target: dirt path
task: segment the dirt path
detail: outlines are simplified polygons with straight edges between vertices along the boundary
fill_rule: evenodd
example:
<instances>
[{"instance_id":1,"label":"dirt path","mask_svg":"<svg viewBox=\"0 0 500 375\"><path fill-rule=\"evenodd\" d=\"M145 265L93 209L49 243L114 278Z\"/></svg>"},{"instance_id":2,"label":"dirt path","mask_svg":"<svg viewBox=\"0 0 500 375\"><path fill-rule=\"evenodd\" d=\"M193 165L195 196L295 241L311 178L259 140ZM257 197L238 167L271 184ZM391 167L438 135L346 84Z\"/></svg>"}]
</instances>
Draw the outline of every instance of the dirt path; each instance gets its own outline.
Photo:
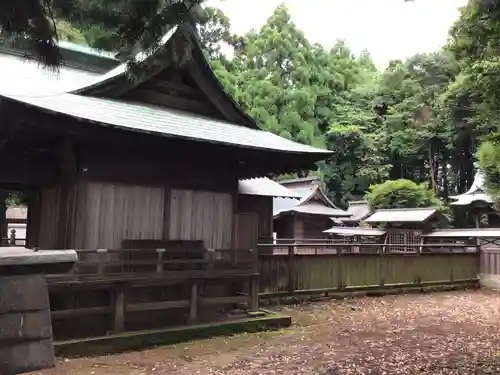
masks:
<instances>
[{"instance_id":1,"label":"dirt path","mask_svg":"<svg viewBox=\"0 0 500 375\"><path fill-rule=\"evenodd\" d=\"M293 315L294 326L286 330L256 334L246 334L225 338L218 338L118 355L85 359L61 360L56 369L33 374L52 375L214 375L218 374L235 375L319 374L324 375L359 374L399 374L403 375L422 374L500 374L500 295L482 291L393 296L313 303L292 308L283 308L283 312Z\"/></svg>"}]
</instances>

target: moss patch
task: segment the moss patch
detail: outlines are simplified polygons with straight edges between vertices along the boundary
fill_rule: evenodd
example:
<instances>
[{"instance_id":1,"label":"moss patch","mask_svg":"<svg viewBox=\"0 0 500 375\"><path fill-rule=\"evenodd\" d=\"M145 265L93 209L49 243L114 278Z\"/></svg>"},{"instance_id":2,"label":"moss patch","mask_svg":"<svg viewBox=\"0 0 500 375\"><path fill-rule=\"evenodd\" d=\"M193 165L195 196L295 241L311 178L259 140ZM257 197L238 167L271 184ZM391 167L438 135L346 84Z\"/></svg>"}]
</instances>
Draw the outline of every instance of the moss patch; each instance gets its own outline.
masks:
<instances>
[{"instance_id":1,"label":"moss patch","mask_svg":"<svg viewBox=\"0 0 500 375\"><path fill-rule=\"evenodd\" d=\"M54 346L56 355L62 357L95 356L133 350L138 350L156 346L167 345L197 339L212 338L210 337L233 335L239 333L246 332L253 333L274 330L278 330L291 325L291 317L285 315L273 314L262 317L243 319L227 322L185 326L165 329L145 331L128 332L106 336L60 342L56 342Z\"/></svg>"}]
</instances>

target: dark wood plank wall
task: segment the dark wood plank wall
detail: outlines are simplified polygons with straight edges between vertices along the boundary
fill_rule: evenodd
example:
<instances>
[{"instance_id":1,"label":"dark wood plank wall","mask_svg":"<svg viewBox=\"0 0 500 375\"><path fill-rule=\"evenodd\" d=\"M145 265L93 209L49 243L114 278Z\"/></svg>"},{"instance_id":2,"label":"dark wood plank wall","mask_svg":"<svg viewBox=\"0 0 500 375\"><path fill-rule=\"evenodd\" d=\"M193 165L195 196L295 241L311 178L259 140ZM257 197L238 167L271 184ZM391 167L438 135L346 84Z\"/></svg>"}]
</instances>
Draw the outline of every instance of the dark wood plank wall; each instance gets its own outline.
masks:
<instances>
[{"instance_id":1,"label":"dark wood plank wall","mask_svg":"<svg viewBox=\"0 0 500 375\"><path fill-rule=\"evenodd\" d=\"M327 217L316 215L308 215L296 214L294 215L284 215L274 220L274 231L277 232L278 238L296 238L304 239L327 238L326 234L322 233L323 231L332 227L334 223Z\"/></svg>"},{"instance_id":2,"label":"dark wood plank wall","mask_svg":"<svg viewBox=\"0 0 500 375\"><path fill-rule=\"evenodd\" d=\"M41 189L40 223L37 234L32 239L32 246L38 246L43 249L71 248L86 249L108 248L113 249L120 248L124 239L193 240L202 240L207 248L228 249L232 247L233 213L233 195L229 193L175 189L167 187L145 186L104 182L81 182L66 192L62 187L47 187Z\"/></svg>"},{"instance_id":3,"label":"dark wood plank wall","mask_svg":"<svg viewBox=\"0 0 500 375\"><path fill-rule=\"evenodd\" d=\"M226 155L216 153L208 154L204 153L200 154L194 149L176 150L170 154L162 152L153 148L149 150L143 148L129 149L118 147L111 149L102 144L98 146L89 144L80 148L80 179L87 181L113 182L130 184L176 188L233 193L237 189L238 173L237 164L229 160Z\"/></svg>"},{"instance_id":4,"label":"dark wood plank wall","mask_svg":"<svg viewBox=\"0 0 500 375\"><path fill-rule=\"evenodd\" d=\"M273 220L273 229L277 234L277 238L283 238L288 239L295 238L294 225L294 215L283 215Z\"/></svg>"},{"instance_id":5,"label":"dark wood plank wall","mask_svg":"<svg viewBox=\"0 0 500 375\"><path fill-rule=\"evenodd\" d=\"M237 213L255 213L258 218L258 237L265 238L272 237L273 229L272 217L273 203L273 197L247 195L238 195L238 202Z\"/></svg>"},{"instance_id":6,"label":"dark wood plank wall","mask_svg":"<svg viewBox=\"0 0 500 375\"><path fill-rule=\"evenodd\" d=\"M120 248L123 239L193 240L202 240L207 248L227 249L231 247L232 211L232 194L201 191L97 182L85 183L86 189L85 199L79 200L77 240L77 247L90 249L101 248Z\"/></svg>"},{"instance_id":7,"label":"dark wood plank wall","mask_svg":"<svg viewBox=\"0 0 500 375\"><path fill-rule=\"evenodd\" d=\"M259 217L257 213L253 212L247 212L245 213L235 213L233 221L233 227L232 231L233 235L232 247L235 249L240 250L256 249L258 244L259 232L258 223L259 225Z\"/></svg>"},{"instance_id":8,"label":"dark wood plank wall","mask_svg":"<svg viewBox=\"0 0 500 375\"><path fill-rule=\"evenodd\" d=\"M30 245L46 248L120 248L122 239L170 239L203 240L206 247L223 249L232 247L233 202L237 194L238 172L236 163L217 153L199 155L199 150L174 150L169 159L166 150L137 148L128 151L121 147L119 142L110 144L80 142L76 147L67 142L59 151L59 158L66 161L56 166L54 182L38 189L39 201L31 203L35 213L39 206L40 217L39 224L32 218L36 227L30 233Z\"/></svg>"},{"instance_id":9,"label":"dark wood plank wall","mask_svg":"<svg viewBox=\"0 0 500 375\"><path fill-rule=\"evenodd\" d=\"M168 239L173 240L203 240L206 247L216 249L227 249L231 247L233 218L233 196L228 193L221 193L205 191L198 191L179 189L171 189L170 206L169 235Z\"/></svg>"},{"instance_id":10,"label":"dark wood plank wall","mask_svg":"<svg viewBox=\"0 0 500 375\"><path fill-rule=\"evenodd\" d=\"M216 118L223 119L223 117L219 111L194 82L187 72L187 69L179 70L172 68L168 68L157 75L152 79L140 85L123 96L126 99L172 108Z\"/></svg>"},{"instance_id":11,"label":"dark wood plank wall","mask_svg":"<svg viewBox=\"0 0 500 375\"><path fill-rule=\"evenodd\" d=\"M81 184L81 188L84 192L78 201L76 226L75 247L83 249L112 248L120 248L123 239L161 239L163 231L164 188L96 182Z\"/></svg>"},{"instance_id":12,"label":"dark wood plank wall","mask_svg":"<svg viewBox=\"0 0 500 375\"><path fill-rule=\"evenodd\" d=\"M327 235L322 232L328 229L333 226L333 221L329 217L317 215L302 215L298 214L297 217L297 221L302 223L302 238L308 238L312 239L319 238L327 238Z\"/></svg>"},{"instance_id":13,"label":"dark wood plank wall","mask_svg":"<svg viewBox=\"0 0 500 375\"><path fill-rule=\"evenodd\" d=\"M77 206L76 202L79 186L76 184L72 185L48 186L40 188L38 195L40 201L36 203L35 210L39 210L39 222L32 218L39 232L35 233L30 230L30 238L31 246L36 246L45 249L55 249L72 248L74 245L74 235L73 235L75 220L74 216L77 211Z\"/></svg>"}]
</instances>

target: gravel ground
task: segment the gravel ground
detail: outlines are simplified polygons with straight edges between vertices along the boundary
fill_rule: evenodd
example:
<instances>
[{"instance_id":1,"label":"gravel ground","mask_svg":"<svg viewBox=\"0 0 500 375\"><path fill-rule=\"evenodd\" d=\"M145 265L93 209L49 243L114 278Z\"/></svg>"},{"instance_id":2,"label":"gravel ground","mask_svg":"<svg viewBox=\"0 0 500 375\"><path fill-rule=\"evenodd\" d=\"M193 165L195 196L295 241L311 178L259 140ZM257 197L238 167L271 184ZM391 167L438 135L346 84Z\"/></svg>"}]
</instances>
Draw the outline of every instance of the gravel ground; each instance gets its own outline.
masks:
<instances>
[{"instance_id":1,"label":"gravel ground","mask_svg":"<svg viewBox=\"0 0 500 375\"><path fill-rule=\"evenodd\" d=\"M500 374L500 295L484 291L458 292L393 296L310 303L281 309L292 316L294 325L282 331L240 335L224 338L216 338L142 351L102 357L62 360L55 369L34 373L44 375L191 375L199 374L208 375L224 374L229 375L282 375L400 374L404 375L421 374Z\"/></svg>"}]
</instances>

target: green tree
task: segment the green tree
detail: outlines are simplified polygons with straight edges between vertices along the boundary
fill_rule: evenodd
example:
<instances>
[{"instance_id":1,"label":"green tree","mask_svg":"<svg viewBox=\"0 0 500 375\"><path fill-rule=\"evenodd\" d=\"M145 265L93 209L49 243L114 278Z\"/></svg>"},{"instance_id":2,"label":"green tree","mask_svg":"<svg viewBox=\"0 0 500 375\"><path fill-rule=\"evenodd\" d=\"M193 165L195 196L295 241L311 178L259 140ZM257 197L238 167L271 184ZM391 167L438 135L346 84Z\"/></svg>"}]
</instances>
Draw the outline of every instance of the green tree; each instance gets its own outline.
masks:
<instances>
[{"instance_id":1,"label":"green tree","mask_svg":"<svg viewBox=\"0 0 500 375\"><path fill-rule=\"evenodd\" d=\"M54 68L60 63L60 55L56 43L59 38L57 26L57 21L66 21L78 29L85 30L98 26L103 30L112 30L110 41L115 48L136 49L147 49L155 47L163 34L169 29L178 24L196 20L199 13L198 5L204 0L78 0L26 0L22 1L4 0L0 2L0 31L5 38L31 50L44 63Z\"/></svg>"},{"instance_id":2,"label":"green tree","mask_svg":"<svg viewBox=\"0 0 500 375\"><path fill-rule=\"evenodd\" d=\"M310 80L313 70L311 66L313 59L310 45L304 35L291 21L289 13L285 5L280 5L259 32L251 32L245 35L241 43L237 46L230 69L237 77L235 97L264 128L281 136L304 143L319 146L324 146L324 140L318 128L315 116L315 104L318 93L310 86Z\"/></svg>"},{"instance_id":3,"label":"green tree","mask_svg":"<svg viewBox=\"0 0 500 375\"><path fill-rule=\"evenodd\" d=\"M381 152L387 155L389 163L393 166L390 174L392 179L404 178L429 183L433 191L447 198L449 192L448 185L447 166L450 161L450 154L447 148L453 133L453 125L442 116L438 100L453 79L458 69L452 54L443 51L434 53L416 55L404 61L394 61L382 75L376 100L378 105L384 109L380 111L381 119L381 125L377 133L377 143Z\"/></svg>"},{"instance_id":4,"label":"green tree","mask_svg":"<svg viewBox=\"0 0 500 375\"><path fill-rule=\"evenodd\" d=\"M331 197L337 204L346 207L349 200L355 200L363 197L368 188L374 183L385 180L388 176L390 165L385 164L384 158L380 155L375 146L373 140L373 136L362 127L357 125L336 125L329 128L328 138L329 144L334 153L328 162L321 165L322 178L325 182Z\"/></svg>"},{"instance_id":5,"label":"green tree","mask_svg":"<svg viewBox=\"0 0 500 375\"><path fill-rule=\"evenodd\" d=\"M477 156L480 167L484 174L485 180L486 190L494 200L497 206L500 206L500 133L496 133L491 135L484 140L478 149Z\"/></svg>"},{"instance_id":6,"label":"green tree","mask_svg":"<svg viewBox=\"0 0 500 375\"><path fill-rule=\"evenodd\" d=\"M370 191L366 194L365 199L369 202L371 209L415 208L430 207L444 208L443 204L428 187L426 184L418 184L413 181L404 179L390 180L383 183L370 186Z\"/></svg>"},{"instance_id":7,"label":"green tree","mask_svg":"<svg viewBox=\"0 0 500 375\"><path fill-rule=\"evenodd\" d=\"M463 192L472 184L474 155L482 137L488 134L499 132L500 97L500 61L498 57L500 50L500 5L497 1L469 0L467 6L463 7L459 18L450 31L450 42L447 48L456 55L460 69L459 73L443 95L442 100L444 112L456 126L455 138L451 142L453 153L453 168L457 173L456 179L459 192Z\"/></svg>"}]
</instances>

